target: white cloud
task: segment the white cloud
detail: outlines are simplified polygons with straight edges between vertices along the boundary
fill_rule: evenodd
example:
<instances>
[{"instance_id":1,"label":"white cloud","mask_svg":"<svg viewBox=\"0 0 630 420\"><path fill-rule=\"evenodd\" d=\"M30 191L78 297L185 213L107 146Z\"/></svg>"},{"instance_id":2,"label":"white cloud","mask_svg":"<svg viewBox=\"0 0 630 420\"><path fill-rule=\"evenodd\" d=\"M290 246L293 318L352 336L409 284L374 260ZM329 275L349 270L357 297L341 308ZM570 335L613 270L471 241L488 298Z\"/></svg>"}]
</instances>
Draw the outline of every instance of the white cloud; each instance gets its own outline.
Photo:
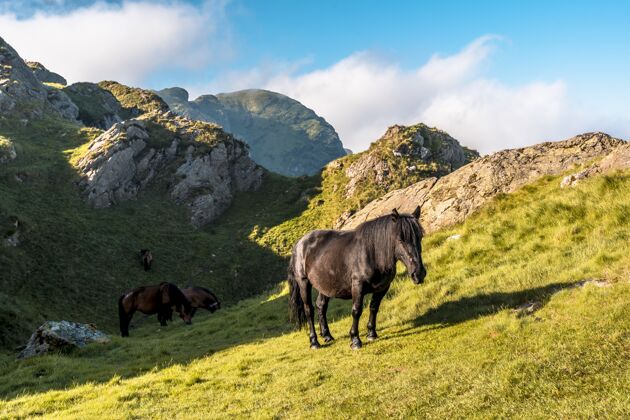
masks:
<instances>
[{"instance_id":1,"label":"white cloud","mask_svg":"<svg viewBox=\"0 0 630 420\"><path fill-rule=\"evenodd\" d=\"M47 14L39 12L26 19L19 19L13 14L0 14L0 26L3 36L24 58L39 61L52 70L61 74L70 81L97 81L111 79L130 84L138 84L154 71L169 69L199 69L213 60L223 58L218 54L230 54L229 31L224 28L223 2L207 2L198 7L176 2L125 1L120 5L98 3L63 14Z\"/></svg>"},{"instance_id":2,"label":"white cloud","mask_svg":"<svg viewBox=\"0 0 630 420\"><path fill-rule=\"evenodd\" d=\"M345 146L357 151L363 150L383 134L388 126L395 124L411 124L422 122L445 130L466 145L484 153L531 144L547 140L557 140L590 130L604 129L611 126L589 109L579 109L570 98L566 84L561 80L546 82L537 81L515 86L510 86L483 77L483 68L500 38L495 36L484 36L474 41L459 52L449 56L434 55L423 65L413 69L405 69L395 62L388 62L366 52L354 54L327 68L301 74L287 67L274 72L256 69L246 72L227 75L213 83L215 90L230 90L255 87L261 87L280 92L299 100L322 116L336 128Z\"/></svg>"}]
</instances>

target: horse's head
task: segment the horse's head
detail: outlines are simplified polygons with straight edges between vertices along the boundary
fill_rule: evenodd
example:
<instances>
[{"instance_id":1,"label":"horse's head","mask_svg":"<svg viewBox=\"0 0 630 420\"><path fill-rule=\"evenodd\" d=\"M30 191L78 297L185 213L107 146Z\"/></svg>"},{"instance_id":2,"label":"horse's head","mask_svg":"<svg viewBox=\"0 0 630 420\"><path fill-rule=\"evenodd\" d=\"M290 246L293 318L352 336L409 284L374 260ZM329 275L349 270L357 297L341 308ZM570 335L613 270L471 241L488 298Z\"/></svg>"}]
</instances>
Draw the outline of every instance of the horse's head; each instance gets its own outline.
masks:
<instances>
[{"instance_id":1,"label":"horse's head","mask_svg":"<svg viewBox=\"0 0 630 420\"><path fill-rule=\"evenodd\" d=\"M399 214L397 210L393 208L391 216L398 229L398 234L395 251L396 259L402 261L415 284L420 284L424 282L427 272L422 260L422 250L421 243L423 234L422 229L419 223L420 213L419 205L411 215L403 214Z\"/></svg>"},{"instance_id":2,"label":"horse's head","mask_svg":"<svg viewBox=\"0 0 630 420\"><path fill-rule=\"evenodd\" d=\"M190 325L192 322L192 313L193 313L191 304L188 300L184 298L179 311L180 318L183 320L185 324Z\"/></svg>"},{"instance_id":3,"label":"horse's head","mask_svg":"<svg viewBox=\"0 0 630 420\"><path fill-rule=\"evenodd\" d=\"M206 308L212 313L221 308L221 306L220 302L216 296L213 296L207 300L207 304Z\"/></svg>"}]
</instances>

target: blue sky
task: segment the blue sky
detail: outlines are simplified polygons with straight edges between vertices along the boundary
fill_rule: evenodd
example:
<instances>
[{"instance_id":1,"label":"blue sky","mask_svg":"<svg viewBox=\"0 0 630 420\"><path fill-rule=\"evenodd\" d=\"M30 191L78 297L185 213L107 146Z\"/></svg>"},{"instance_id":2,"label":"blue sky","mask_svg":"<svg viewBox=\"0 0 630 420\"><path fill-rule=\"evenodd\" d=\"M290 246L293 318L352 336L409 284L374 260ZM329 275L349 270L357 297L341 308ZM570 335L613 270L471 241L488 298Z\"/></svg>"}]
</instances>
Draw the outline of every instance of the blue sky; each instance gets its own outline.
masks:
<instances>
[{"instance_id":1,"label":"blue sky","mask_svg":"<svg viewBox=\"0 0 630 420\"><path fill-rule=\"evenodd\" d=\"M194 95L254 87L273 89L297 98L330 121L350 148L363 149L383 132L387 125L425 120L447 130L461 140L485 152L573 135L585 130L604 130L627 139L630 135L628 67L630 63L630 3L598 1L513 2L499 1L316 1L183 1L143 2L119 1L108 4L79 0L43 0L31 2L0 2L0 33L26 57L40 60L72 81L111 78L156 89L174 85L184 86Z\"/></svg>"}]
</instances>

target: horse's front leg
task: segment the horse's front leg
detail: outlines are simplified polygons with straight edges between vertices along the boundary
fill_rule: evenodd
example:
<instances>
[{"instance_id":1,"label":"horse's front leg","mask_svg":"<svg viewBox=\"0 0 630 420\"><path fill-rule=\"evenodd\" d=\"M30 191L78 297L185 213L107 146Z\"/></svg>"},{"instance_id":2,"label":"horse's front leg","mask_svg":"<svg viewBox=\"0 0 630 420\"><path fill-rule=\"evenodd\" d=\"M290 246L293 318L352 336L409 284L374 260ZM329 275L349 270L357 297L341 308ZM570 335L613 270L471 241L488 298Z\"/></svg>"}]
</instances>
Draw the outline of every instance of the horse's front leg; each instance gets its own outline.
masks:
<instances>
[{"instance_id":1,"label":"horse's front leg","mask_svg":"<svg viewBox=\"0 0 630 420\"><path fill-rule=\"evenodd\" d=\"M370 313L368 322L367 326L368 332L367 337L368 341L372 341L377 338L376 325L376 320L382 298L384 297L388 290L388 289L381 292L375 292L372 297L370 304Z\"/></svg>"},{"instance_id":2,"label":"horse's front leg","mask_svg":"<svg viewBox=\"0 0 630 420\"><path fill-rule=\"evenodd\" d=\"M359 337L359 329L358 331L359 320L362 313L363 307L363 298L364 296L363 289L359 283L353 284L352 291L352 299L353 303L352 308L352 316L353 320L351 330L350 328L351 348L356 351L362 347L362 343Z\"/></svg>"}]
</instances>

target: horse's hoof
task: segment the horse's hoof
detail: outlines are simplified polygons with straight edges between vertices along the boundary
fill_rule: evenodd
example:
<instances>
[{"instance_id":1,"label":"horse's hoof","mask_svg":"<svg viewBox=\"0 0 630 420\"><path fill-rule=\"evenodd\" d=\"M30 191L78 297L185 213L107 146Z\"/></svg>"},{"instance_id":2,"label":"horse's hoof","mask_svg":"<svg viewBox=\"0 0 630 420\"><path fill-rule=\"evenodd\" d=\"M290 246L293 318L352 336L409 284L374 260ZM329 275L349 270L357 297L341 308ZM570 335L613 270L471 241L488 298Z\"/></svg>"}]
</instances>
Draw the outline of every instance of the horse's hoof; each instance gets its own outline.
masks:
<instances>
[{"instance_id":1,"label":"horse's hoof","mask_svg":"<svg viewBox=\"0 0 630 420\"><path fill-rule=\"evenodd\" d=\"M334 341L334 337L333 336L329 334L330 335L327 335L323 337L325 342L328 343Z\"/></svg>"},{"instance_id":2,"label":"horse's hoof","mask_svg":"<svg viewBox=\"0 0 630 420\"><path fill-rule=\"evenodd\" d=\"M367 341L370 342L374 341L378 338L378 334L377 336L376 332L372 332L374 333L368 333L367 337Z\"/></svg>"},{"instance_id":3,"label":"horse's hoof","mask_svg":"<svg viewBox=\"0 0 630 420\"><path fill-rule=\"evenodd\" d=\"M321 348L321 344L320 346L319 342L313 342L312 344L311 342L310 348L313 349L319 349Z\"/></svg>"},{"instance_id":4,"label":"horse's hoof","mask_svg":"<svg viewBox=\"0 0 630 420\"><path fill-rule=\"evenodd\" d=\"M354 338L351 343L351 349L354 350L358 350L362 348L362 343L360 339L358 338Z\"/></svg>"}]
</instances>

